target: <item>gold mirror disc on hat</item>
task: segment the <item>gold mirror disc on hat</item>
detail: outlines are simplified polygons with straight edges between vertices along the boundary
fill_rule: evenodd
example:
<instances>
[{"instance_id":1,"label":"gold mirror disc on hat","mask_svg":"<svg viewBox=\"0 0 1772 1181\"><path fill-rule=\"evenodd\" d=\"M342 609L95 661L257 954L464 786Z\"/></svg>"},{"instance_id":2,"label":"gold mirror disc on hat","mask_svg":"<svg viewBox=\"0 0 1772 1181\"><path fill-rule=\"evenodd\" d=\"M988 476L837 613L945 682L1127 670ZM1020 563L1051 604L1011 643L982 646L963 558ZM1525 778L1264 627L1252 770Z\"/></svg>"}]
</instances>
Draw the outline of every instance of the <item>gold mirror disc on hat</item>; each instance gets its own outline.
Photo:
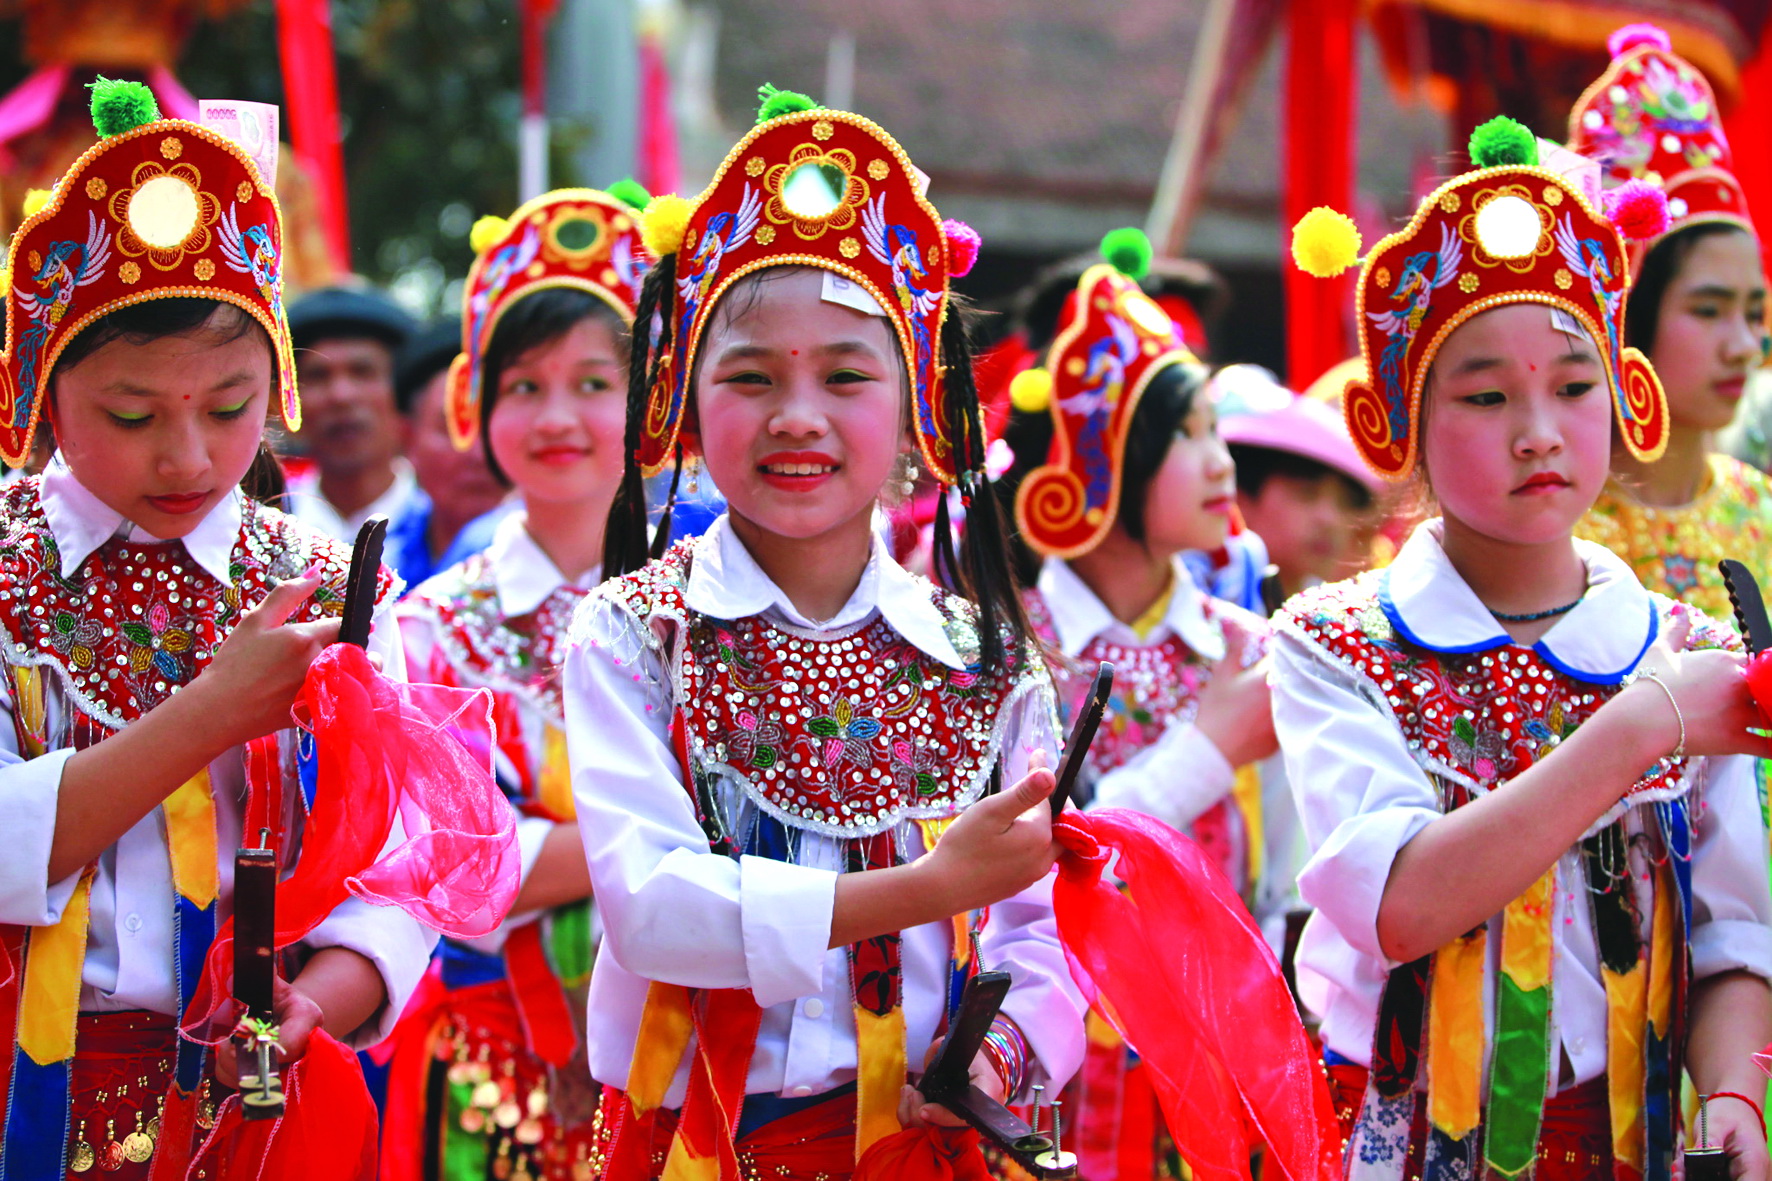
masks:
<instances>
[{"instance_id":1,"label":"gold mirror disc on hat","mask_svg":"<svg viewBox=\"0 0 1772 1181\"><path fill-rule=\"evenodd\" d=\"M849 184L849 175L829 161L818 160L805 162L793 168L784 179L780 190L782 205L796 217L811 220L827 217L841 205Z\"/></svg>"},{"instance_id":2,"label":"gold mirror disc on hat","mask_svg":"<svg viewBox=\"0 0 1772 1181\"><path fill-rule=\"evenodd\" d=\"M194 187L177 176L163 174L145 180L130 197L126 215L129 226L143 243L153 249L172 249L183 245L197 227L202 206Z\"/></svg>"}]
</instances>

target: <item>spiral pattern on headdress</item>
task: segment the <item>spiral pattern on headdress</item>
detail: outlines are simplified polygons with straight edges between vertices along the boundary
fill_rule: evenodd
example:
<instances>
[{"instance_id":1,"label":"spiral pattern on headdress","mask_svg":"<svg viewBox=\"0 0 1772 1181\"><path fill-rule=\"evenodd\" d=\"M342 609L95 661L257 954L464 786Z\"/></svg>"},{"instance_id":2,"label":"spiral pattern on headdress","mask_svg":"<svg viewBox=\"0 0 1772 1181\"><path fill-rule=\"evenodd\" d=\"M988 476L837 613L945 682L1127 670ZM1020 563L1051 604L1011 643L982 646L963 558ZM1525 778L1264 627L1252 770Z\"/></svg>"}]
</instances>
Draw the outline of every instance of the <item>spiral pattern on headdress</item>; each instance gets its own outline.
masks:
<instances>
[{"instance_id":1,"label":"spiral pattern on headdress","mask_svg":"<svg viewBox=\"0 0 1772 1181\"><path fill-rule=\"evenodd\" d=\"M1384 401L1368 383L1354 379L1346 386L1342 397L1344 419L1354 442L1369 465L1384 476L1395 477L1406 471L1411 457L1405 449L1397 455L1392 454L1393 445L1407 446L1406 441L1393 439L1390 428L1389 409Z\"/></svg>"},{"instance_id":2,"label":"spiral pattern on headdress","mask_svg":"<svg viewBox=\"0 0 1772 1181\"><path fill-rule=\"evenodd\" d=\"M640 448L642 463L649 469L661 463L670 450L676 431L679 416L671 357L667 357L661 366L657 378L647 398Z\"/></svg>"},{"instance_id":3,"label":"spiral pattern on headdress","mask_svg":"<svg viewBox=\"0 0 1772 1181\"><path fill-rule=\"evenodd\" d=\"M30 450L30 434L24 425L14 426L15 419L19 417L29 418L29 408L19 406L17 389L9 366L0 365L0 451L7 463L13 466L22 466Z\"/></svg>"},{"instance_id":4,"label":"spiral pattern on headdress","mask_svg":"<svg viewBox=\"0 0 1772 1181\"><path fill-rule=\"evenodd\" d=\"M471 446L477 436L479 426L477 391L469 373L470 361L465 353L458 353L449 366L446 382L446 414L451 441L456 450L465 451Z\"/></svg>"},{"instance_id":5,"label":"spiral pattern on headdress","mask_svg":"<svg viewBox=\"0 0 1772 1181\"><path fill-rule=\"evenodd\" d=\"M1632 454L1640 460L1651 461L1659 456L1665 448L1669 419L1664 390L1651 364L1639 350L1628 346L1623 350L1620 363L1618 404L1621 431Z\"/></svg>"},{"instance_id":6,"label":"spiral pattern on headdress","mask_svg":"<svg viewBox=\"0 0 1772 1181\"><path fill-rule=\"evenodd\" d=\"M1029 474L1018 491L1016 509L1022 531L1036 548L1047 549L1065 548L1081 521L1086 507L1083 482L1072 472L1054 467L1041 467Z\"/></svg>"}]
</instances>

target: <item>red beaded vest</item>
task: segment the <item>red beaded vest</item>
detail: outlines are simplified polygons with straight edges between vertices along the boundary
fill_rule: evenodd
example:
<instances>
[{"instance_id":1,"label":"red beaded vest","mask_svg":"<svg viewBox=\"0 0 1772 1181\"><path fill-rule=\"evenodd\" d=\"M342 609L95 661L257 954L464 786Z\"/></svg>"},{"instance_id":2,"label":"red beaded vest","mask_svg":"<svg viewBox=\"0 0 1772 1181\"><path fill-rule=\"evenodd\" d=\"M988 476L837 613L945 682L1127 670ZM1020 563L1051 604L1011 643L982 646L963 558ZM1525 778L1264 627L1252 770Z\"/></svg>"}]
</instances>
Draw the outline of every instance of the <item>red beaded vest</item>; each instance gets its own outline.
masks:
<instances>
[{"instance_id":1,"label":"red beaded vest","mask_svg":"<svg viewBox=\"0 0 1772 1181\"><path fill-rule=\"evenodd\" d=\"M1683 1055L1693 819L1700 804L1686 760L1661 759L1593 826L1579 846L1581 869L1570 883L1554 865L1501 915L1429 956L1391 971L1381 997L1370 1081L1346 1155L1346 1173L1363 1181L1464 1180L1487 1168L1509 1178L1528 1174L1534 1165L1549 1075L1560 1062L1551 1005L1555 925L1582 896L1591 909L1608 1005L1608 1088L1617 1176L1665 1181L1671 1174L1678 1082ZM1580 679L1559 666L1547 647L1506 644L1463 653L1434 651L1406 638L1380 599L1386 571L1306 592L1289 602L1275 625L1322 652L1402 733L1414 758L1435 787L1441 811L1451 811L1508 781L1548 756L1621 687ZM1737 647L1733 634L1701 617L1687 647ZM1654 595L1658 618L1665 620L1674 603ZM1480 1040L1461 1035L1471 1029L1485 1030Z\"/></svg>"}]
</instances>

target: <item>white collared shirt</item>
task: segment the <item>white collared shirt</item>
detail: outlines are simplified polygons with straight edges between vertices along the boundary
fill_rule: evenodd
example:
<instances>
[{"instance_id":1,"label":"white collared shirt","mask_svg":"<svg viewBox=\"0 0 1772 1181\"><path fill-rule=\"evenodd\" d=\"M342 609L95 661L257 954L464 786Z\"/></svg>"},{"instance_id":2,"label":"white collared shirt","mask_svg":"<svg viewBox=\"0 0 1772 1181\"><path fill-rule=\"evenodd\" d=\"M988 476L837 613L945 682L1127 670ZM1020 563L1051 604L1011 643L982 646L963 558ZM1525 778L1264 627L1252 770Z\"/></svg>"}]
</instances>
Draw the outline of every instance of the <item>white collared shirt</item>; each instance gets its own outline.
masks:
<instances>
[{"instance_id":1,"label":"white collared shirt","mask_svg":"<svg viewBox=\"0 0 1772 1181\"><path fill-rule=\"evenodd\" d=\"M1369 1066L1377 1011L1387 972L1398 965L1384 956L1377 933L1379 907L1397 851L1441 815L1435 787L1386 713L1383 694L1289 624L1278 629L1273 677L1275 718L1312 854L1298 880L1303 899L1315 907L1296 956L1298 987L1307 1005L1322 1018L1322 1037L1331 1051ZM1703 804L1693 823L1691 950L1694 979L1741 968L1772 979L1772 900L1769 896L1766 840L1750 758L1703 758L1695 770ZM1576 541L1590 580L1585 598L1532 646L1545 660L1575 679L1611 686L1632 670L1657 633L1659 616L1672 602L1649 594L1622 561L1598 545ZM1485 651L1514 643L1448 561L1439 541L1439 521L1419 525L1381 581L1380 604L1396 631L1417 645L1443 652ZM1578 846L1562 855L1554 930L1553 1009L1554 1031L1573 1073L1562 1086L1593 1080L1606 1070L1607 1008L1590 908L1578 903L1584 879ZM1493 980L1486 981L1488 1022L1493 1023Z\"/></svg>"},{"instance_id":2,"label":"white collared shirt","mask_svg":"<svg viewBox=\"0 0 1772 1181\"><path fill-rule=\"evenodd\" d=\"M100 856L92 889L80 1006L81 1011L147 1010L172 1015L179 1013L173 965L173 883L161 809L156 807ZM10 679L0 685L0 797L4 802L9 854L0 860L0 922L41 927L59 922L81 875L50 883L47 878L62 771L73 750L55 749L27 762L18 754ZM39 493L67 575L76 570L94 550L116 535L138 545L183 545L193 560L219 581L229 583L228 561L243 519L239 492L230 493L183 541L161 542L106 506L57 457L46 470ZM357 1034L358 1044L372 1044L388 1034L426 965L435 936L403 912L349 898L301 941L306 948L346 947L368 958L381 974L389 1000ZM220 881L219 922L231 913L233 850L241 844L245 786L243 748L232 748L208 765L217 812ZM58 676L47 676L46 733L66 733L73 710ZM390 676L403 676L404 663L384 613L371 637L371 650L381 655Z\"/></svg>"},{"instance_id":3,"label":"white collared shirt","mask_svg":"<svg viewBox=\"0 0 1772 1181\"><path fill-rule=\"evenodd\" d=\"M378 514L396 520L419 489L414 468L404 457L397 456L392 460L393 482L387 490L368 505L348 516L339 512L321 491L319 471L315 469L288 480L287 495L290 515L335 539L350 544L363 524Z\"/></svg>"},{"instance_id":4,"label":"white collared shirt","mask_svg":"<svg viewBox=\"0 0 1772 1181\"><path fill-rule=\"evenodd\" d=\"M806 1097L855 1080L857 1054L846 948L828 949L842 852L839 841L801 831L796 862L712 854L683 784L669 732L673 707L669 672L629 614L610 600L592 595L579 610L565 667L566 713L579 819L606 938L592 975L588 1029L590 1069L600 1083L626 1085L649 981L659 980L698 988L749 988L765 1011L747 1079L747 1092ZM878 615L923 652L955 668L964 667L923 584L900 567L877 537L857 590L836 617L809 621L761 570L722 516L696 543L685 599L694 611L725 620L756 615L817 634L848 628ZM1084 1006L1057 943L1049 877L992 907L982 938L983 961L1015 977L1003 1010L1023 1028L1045 1077L1067 1080L1082 1059ZM908 1061L918 1069L944 1015L953 925L942 921L904 931L901 946ZM1024 775L1032 750L1056 753L1048 701L1034 693L1013 704L1002 752L1006 784ZM682 1102L687 1069L680 1069L665 1102L674 1107ZM915 824L901 828L913 856L923 851Z\"/></svg>"},{"instance_id":5,"label":"white collared shirt","mask_svg":"<svg viewBox=\"0 0 1772 1181\"><path fill-rule=\"evenodd\" d=\"M1266 634L1266 621L1225 601L1210 601L1180 556L1173 559L1174 585L1162 620L1143 638L1117 617L1063 559L1046 558L1036 585L1063 655L1075 659L1095 640L1131 648L1160 645L1174 635L1205 660L1217 662L1227 654L1222 619L1229 619L1251 634ZM1090 808L1121 807L1143 812L1185 832L1199 816L1232 792L1236 772L1213 741L1195 725L1191 719L1173 724L1150 746L1094 782ZM1295 875L1303 854L1302 839L1282 760L1276 755L1257 763L1262 779L1263 880L1253 884L1253 913L1276 947L1284 936L1284 913L1296 905ZM1246 865L1247 833L1239 810L1232 808L1229 816L1233 862Z\"/></svg>"},{"instance_id":6,"label":"white collared shirt","mask_svg":"<svg viewBox=\"0 0 1772 1181\"><path fill-rule=\"evenodd\" d=\"M563 585L588 590L600 582L600 564L569 580L528 533L521 509L501 518L485 552L500 613L507 618L532 613ZM449 648L438 644L441 625L425 597L425 584L395 607L408 670L414 678L444 679L434 662L449 664L453 682L472 687L483 683L475 673L451 662ZM507 694L514 708L506 716L515 718L519 737L533 769L545 760L546 727L561 720L546 717L526 695ZM518 815L516 822L522 879L526 883L545 841L557 823L543 816ZM511 930L536 919L538 911L512 913L494 932L463 943L486 954L499 954ZM493 753L499 773L508 782L520 782L520 777L507 761L501 735ZM446 581L455 575L447 570L435 577Z\"/></svg>"}]
</instances>

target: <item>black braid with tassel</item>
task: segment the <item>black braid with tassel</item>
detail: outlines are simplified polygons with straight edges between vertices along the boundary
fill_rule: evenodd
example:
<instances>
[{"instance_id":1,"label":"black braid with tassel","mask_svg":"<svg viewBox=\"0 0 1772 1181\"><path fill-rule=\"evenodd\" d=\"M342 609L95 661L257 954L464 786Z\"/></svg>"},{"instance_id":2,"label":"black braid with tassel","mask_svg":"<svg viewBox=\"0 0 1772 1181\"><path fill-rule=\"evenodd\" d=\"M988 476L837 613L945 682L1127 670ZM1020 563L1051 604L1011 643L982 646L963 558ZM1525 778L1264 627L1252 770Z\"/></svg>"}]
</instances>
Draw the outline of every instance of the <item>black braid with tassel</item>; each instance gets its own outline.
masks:
<instances>
[{"instance_id":1,"label":"black braid with tassel","mask_svg":"<svg viewBox=\"0 0 1772 1181\"><path fill-rule=\"evenodd\" d=\"M949 433L967 509L958 573L965 593L977 604L981 670L987 677L1004 669L1006 651L1020 651L1032 634L1009 558L1003 512L986 473L982 415L974 379L966 313L957 303L951 303L941 327L941 355L946 365L946 401ZM952 566L954 559L943 509L947 499L943 493L935 531L937 554L946 548L946 561Z\"/></svg>"},{"instance_id":2,"label":"black braid with tassel","mask_svg":"<svg viewBox=\"0 0 1772 1181\"><path fill-rule=\"evenodd\" d=\"M641 568L650 559L647 537L647 509L642 472L637 458L651 390L664 358L671 354L676 257L674 253L663 258L645 277L636 309L630 354L623 476L606 522L603 577L616 577ZM654 343L650 328L655 315L661 312L659 337Z\"/></svg>"}]
</instances>

